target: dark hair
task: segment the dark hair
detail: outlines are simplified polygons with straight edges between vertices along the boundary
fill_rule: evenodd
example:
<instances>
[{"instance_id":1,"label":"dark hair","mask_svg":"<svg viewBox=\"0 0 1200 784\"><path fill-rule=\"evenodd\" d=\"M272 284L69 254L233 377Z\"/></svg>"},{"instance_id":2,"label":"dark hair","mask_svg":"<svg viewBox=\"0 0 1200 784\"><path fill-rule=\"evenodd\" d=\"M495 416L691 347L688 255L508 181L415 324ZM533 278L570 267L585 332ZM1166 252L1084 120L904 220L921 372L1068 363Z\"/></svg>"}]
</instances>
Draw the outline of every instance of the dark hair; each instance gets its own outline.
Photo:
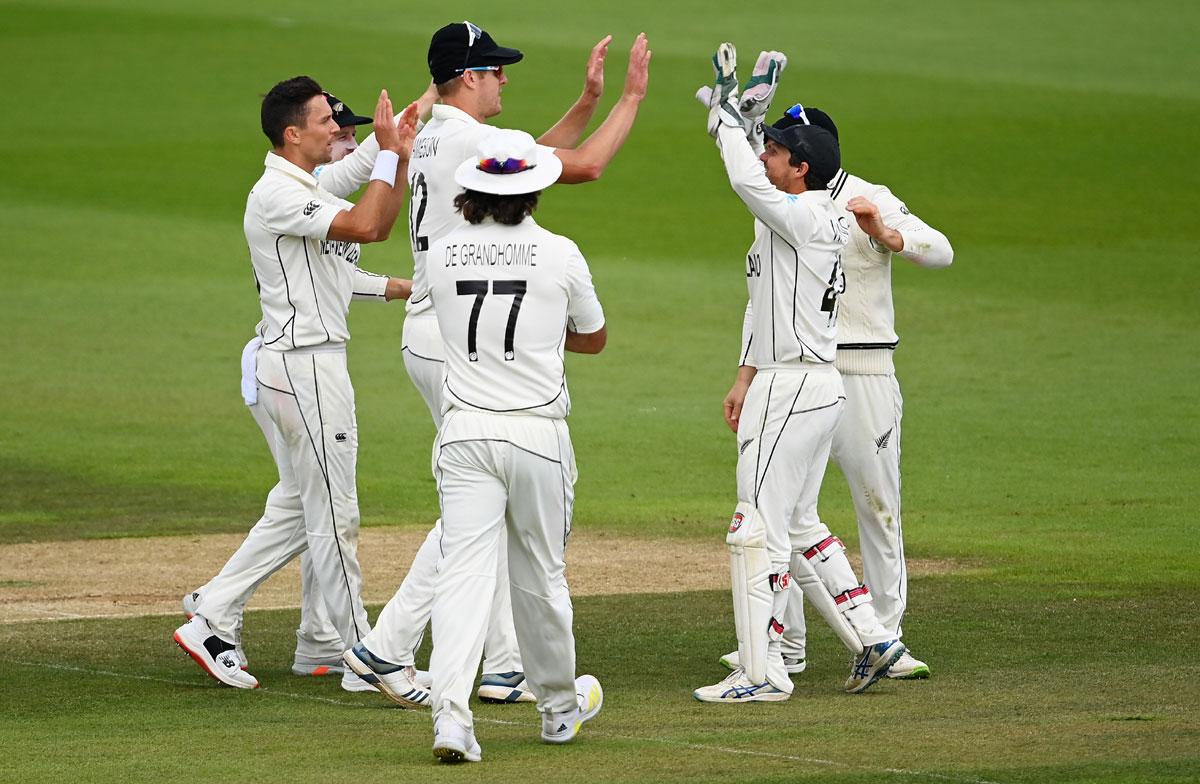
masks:
<instances>
[{"instance_id":1,"label":"dark hair","mask_svg":"<svg viewBox=\"0 0 1200 784\"><path fill-rule=\"evenodd\" d=\"M278 83L264 96L261 109L261 120L262 130L276 149L282 147L284 142L283 135L287 127L304 125L307 112L307 103L315 96L325 94L320 85L309 76L298 76Z\"/></svg>"},{"instance_id":2,"label":"dark hair","mask_svg":"<svg viewBox=\"0 0 1200 784\"><path fill-rule=\"evenodd\" d=\"M540 191L531 193L510 195L499 195L470 190L466 190L455 197L454 206L470 224L478 224L487 217L491 217L498 223L505 225L518 225L536 209Z\"/></svg>"},{"instance_id":3,"label":"dark hair","mask_svg":"<svg viewBox=\"0 0 1200 784\"><path fill-rule=\"evenodd\" d=\"M829 185L829 181L823 179L816 174L812 164L809 161L809 169L804 178L805 186L807 190L823 190L827 189ZM790 152L789 165L793 167L799 167L801 163L807 162L804 153L798 152Z\"/></svg>"}]
</instances>

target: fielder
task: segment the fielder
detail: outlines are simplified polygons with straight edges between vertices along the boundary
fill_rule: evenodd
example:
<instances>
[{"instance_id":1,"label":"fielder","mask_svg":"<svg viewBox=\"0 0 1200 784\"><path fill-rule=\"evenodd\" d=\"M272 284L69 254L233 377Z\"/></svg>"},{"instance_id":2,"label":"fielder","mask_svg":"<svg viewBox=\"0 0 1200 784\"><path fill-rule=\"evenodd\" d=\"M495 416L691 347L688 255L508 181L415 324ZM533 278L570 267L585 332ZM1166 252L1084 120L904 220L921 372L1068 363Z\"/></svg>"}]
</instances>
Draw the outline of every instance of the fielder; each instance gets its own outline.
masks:
<instances>
[{"instance_id":1,"label":"fielder","mask_svg":"<svg viewBox=\"0 0 1200 784\"><path fill-rule=\"evenodd\" d=\"M365 193L357 206L332 195L313 178L314 168L330 161L337 126L321 86L306 76L277 83L262 101L262 126L274 149L266 155L266 170L248 196L244 226L263 313L256 373L259 402L276 428L281 472L278 505L249 534L263 559L257 567L269 575L308 547L326 610L344 645L352 645L370 630L361 598L361 573L357 558L358 510L355 477L357 438L353 391L346 368L347 309L358 286L371 286L366 293L385 293L391 279L362 274L358 267L358 244L386 240L403 203L404 183L418 109L414 102L396 122L385 90L374 112L379 149ZM233 638L244 600L239 592L223 590L215 579L203 594L195 616L175 633L174 639L204 670L224 685L256 689L258 680L240 668Z\"/></svg>"},{"instance_id":2,"label":"fielder","mask_svg":"<svg viewBox=\"0 0 1200 784\"><path fill-rule=\"evenodd\" d=\"M838 307L836 366L842 375L847 397L845 412L834 433L831 455L846 477L856 512L864 569L864 581L873 596L875 610L884 626L901 638L907 591L900 498L900 454L903 401L894 370L893 353L898 343L891 288L891 264L894 253L930 270L951 265L954 251L946 236L917 217L886 186L872 184L840 168L828 185L835 206L853 214L856 221L842 258L848 285ZM802 595L795 593L787 609L782 649L785 663L792 672L804 669L806 637ZM839 133L833 119L821 109L795 104L776 125L801 124L823 128L837 138ZM917 679L930 677L929 665L906 652L887 672L889 678ZM835 628L848 646L858 647L845 624ZM721 661L736 668L739 658L731 653Z\"/></svg>"},{"instance_id":3,"label":"fielder","mask_svg":"<svg viewBox=\"0 0 1200 784\"><path fill-rule=\"evenodd\" d=\"M842 379L834 367L837 302L846 287L839 257L849 238L849 221L834 206L826 185L841 165L837 140L824 129L801 125L762 128L767 143L758 157L746 135L759 125L747 122L738 104L735 49L723 43L714 58L717 79L709 101L708 131L716 138L732 188L755 216L755 239L746 258L750 300L744 321L742 360L732 397L738 420L737 507L729 528L734 613L741 666L719 683L693 691L694 698L707 702L786 701L793 689L780 649L792 572L805 560L863 644L845 686L856 694L869 688L906 649L875 617L867 590L855 577L841 544L817 515L817 497L844 398ZM778 55L764 52L760 64Z\"/></svg>"},{"instance_id":4,"label":"fielder","mask_svg":"<svg viewBox=\"0 0 1200 784\"><path fill-rule=\"evenodd\" d=\"M318 676L343 673L342 642L325 609L308 554L304 551L300 556L301 598L300 624L296 632L297 644L292 669L293 674ZM263 434L281 478L286 469L280 468L283 456L277 449L277 430L262 406L258 405L258 388L256 380L257 354L263 340L257 335L244 346L241 358L241 393L246 406ZM256 538L248 538L220 572L220 580L229 584L239 582L247 602L263 577L255 567L262 559L253 549ZM335 96L327 94L326 98L340 131L335 135L331 152L332 163L341 160L357 148L356 127L373 122L371 118L357 115ZM392 278L383 293L374 293L378 288L374 281L364 280L363 291L355 293L354 300L385 301L399 297L410 282ZM207 586L202 586L184 596L182 603L184 614L190 621ZM241 667L248 667L241 640L242 619L240 610L234 640ZM281 491L278 483L268 494L268 503L262 518L269 518L271 508L280 508L273 500ZM368 272L358 269L358 276L372 276Z\"/></svg>"},{"instance_id":5,"label":"fielder","mask_svg":"<svg viewBox=\"0 0 1200 784\"><path fill-rule=\"evenodd\" d=\"M426 291L427 258L430 245L466 223L453 202L461 190L454 177L460 163L473 155L481 139L494 130L484 122L502 111L501 93L509 78L505 68L524 59L520 50L499 46L487 32L468 22L447 25L433 34L428 55L431 75L442 103L432 107L432 120L418 133L409 170L410 186L409 228L414 260L414 287ZM424 541L398 591L381 612L373 632L344 657L352 670L375 682L386 695L405 707L428 707L428 684L415 679L415 657L431 614L442 530L437 523ZM645 36L639 34L632 47L623 93L604 122L574 150L603 90L603 68L610 36L595 45L588 60L583 94L561 120L537 141L554 148L553 153L561 165L558 182L577 183L598 179L628 136L646 92L650 54ZM477 695L483 700L501 702L530 702L536 699L525 680L505 584L505 551L502 543L499 559L499 586L487 625L483 673ZM441 428L445 355L432 299L425 293L414 296L406 306L402 352L407 372L424 399L437 426Z\"/></svg>"},{"instance_id":6,"label":"fielder","mask_svg":"<svg viewBox=\"0 0 1200 784\"><path fill-rule=\"evenodd\" d=\"M444 762L481 760L468 701L482 651L489 606L495 593L508 591L528 683L537 697L545 743L567 743L601 708L603 694L599 682L589 674L576 678L571 603L564 572L564 554L571 527L576 465L565 419L570 409L562 352L599 353L606 343L606 326L586 262L574 242L539 227L531 218L541 190L558 180L563 167L552 151L521 131L495 130L455 172L455 181L466 190L453 201L468 223L430 244L425 272L413 295L431 299L444 342L443 421L432 453L442 512L441 552L432 607L434 755ZM499 581L497 571L506 538L508 585Z\"/></svg>"}]
</instances>

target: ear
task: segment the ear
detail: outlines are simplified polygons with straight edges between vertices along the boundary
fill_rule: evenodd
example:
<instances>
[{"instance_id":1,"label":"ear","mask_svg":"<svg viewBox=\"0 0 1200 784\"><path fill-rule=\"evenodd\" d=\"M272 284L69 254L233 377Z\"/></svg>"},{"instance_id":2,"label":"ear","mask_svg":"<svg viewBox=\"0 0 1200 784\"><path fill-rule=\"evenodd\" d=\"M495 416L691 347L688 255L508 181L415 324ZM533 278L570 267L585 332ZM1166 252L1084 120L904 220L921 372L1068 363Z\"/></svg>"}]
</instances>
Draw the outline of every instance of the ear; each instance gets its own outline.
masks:
<instances>
[{"instance_id":1,"label":"ear","mask_svg":"<svg viewBox=\"0 0 1200 784\"><path fill-rule=\"evenodd\" d=\"M285 144L298 144L300 139L300 129L296 126L289 126L284 129L283 137Z\"/></svg>"},{"instance_id":2,"label":"ear","mask_svg":"<svg viewBox=\"0 0 1200 784\"><path fill-rule=\"evenodd\" d=\"M802 180L806 177L810 170L809 162L803 161L796 169L799 178Z\"/></svg>"}]
</instances>

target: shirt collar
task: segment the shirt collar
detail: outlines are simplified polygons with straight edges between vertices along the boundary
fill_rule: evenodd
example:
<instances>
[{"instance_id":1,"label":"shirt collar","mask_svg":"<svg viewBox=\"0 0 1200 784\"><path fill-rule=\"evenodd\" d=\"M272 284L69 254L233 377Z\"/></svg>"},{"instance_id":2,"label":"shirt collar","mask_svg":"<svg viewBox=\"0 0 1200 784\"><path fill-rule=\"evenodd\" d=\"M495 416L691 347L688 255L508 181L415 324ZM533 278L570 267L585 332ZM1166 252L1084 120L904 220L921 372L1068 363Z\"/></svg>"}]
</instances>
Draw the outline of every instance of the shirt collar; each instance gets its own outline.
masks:
<instances>
[{"instance_id":1,"label":"shirt collar","mask_svg":"<svg viewBox=\"0 0 1200 784\"><path fill-rule=\"evenodd\" d=\"M276 153L269 151L266 155L264 165L267 170L274 170L294 178L311 187L316 187L318 183L314 176Z\"/></svg>"},{"instance_id":2,"label":"shirt collar","mask_svg":"<svg viewBox=\"0 0 1200 784\"><path fill-rule=\"evenodd\" d=\"M836 186L838 182L845 174L843 169L839 168L838 170L828 183L827 188L832 191Z\"/></svg>"},{"instance_id":3,"label":"shirt collar","mask_svg":"<svg viewBox=\"0 0 1200 784\"><path fill-rule=\"evenodd\" d=\"M458 108L447 104L439 104L433 104L432 111L432 119L448 120L453 119L473 124L479 124L477 120L469 114Z\"/></svg>"}]
</instances>

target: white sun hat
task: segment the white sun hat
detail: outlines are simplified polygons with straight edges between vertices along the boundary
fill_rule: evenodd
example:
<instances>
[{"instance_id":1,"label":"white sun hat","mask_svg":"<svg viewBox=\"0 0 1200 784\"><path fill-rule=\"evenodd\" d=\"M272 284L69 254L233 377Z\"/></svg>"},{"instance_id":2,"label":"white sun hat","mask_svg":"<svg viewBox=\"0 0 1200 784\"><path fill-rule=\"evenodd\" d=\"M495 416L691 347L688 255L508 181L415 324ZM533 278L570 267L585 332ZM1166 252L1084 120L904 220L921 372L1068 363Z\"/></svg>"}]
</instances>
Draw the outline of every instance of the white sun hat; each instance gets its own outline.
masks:
<instances>
[{"instance_id":1,"label":"white sun hat","mask_svg":"<svg viewBox=\"0 0 1200 784\"><path fill-rule=\"evenodd\" d=\"M562 162L549 147L538 145L531 135L522 131L506 129L496 129L481 139L474 156L460 164L455 173L455 182L465 189L497 195L513 195L531 193L542 190L557 181L562 171Z\"/></svg>"}]
</instances>

